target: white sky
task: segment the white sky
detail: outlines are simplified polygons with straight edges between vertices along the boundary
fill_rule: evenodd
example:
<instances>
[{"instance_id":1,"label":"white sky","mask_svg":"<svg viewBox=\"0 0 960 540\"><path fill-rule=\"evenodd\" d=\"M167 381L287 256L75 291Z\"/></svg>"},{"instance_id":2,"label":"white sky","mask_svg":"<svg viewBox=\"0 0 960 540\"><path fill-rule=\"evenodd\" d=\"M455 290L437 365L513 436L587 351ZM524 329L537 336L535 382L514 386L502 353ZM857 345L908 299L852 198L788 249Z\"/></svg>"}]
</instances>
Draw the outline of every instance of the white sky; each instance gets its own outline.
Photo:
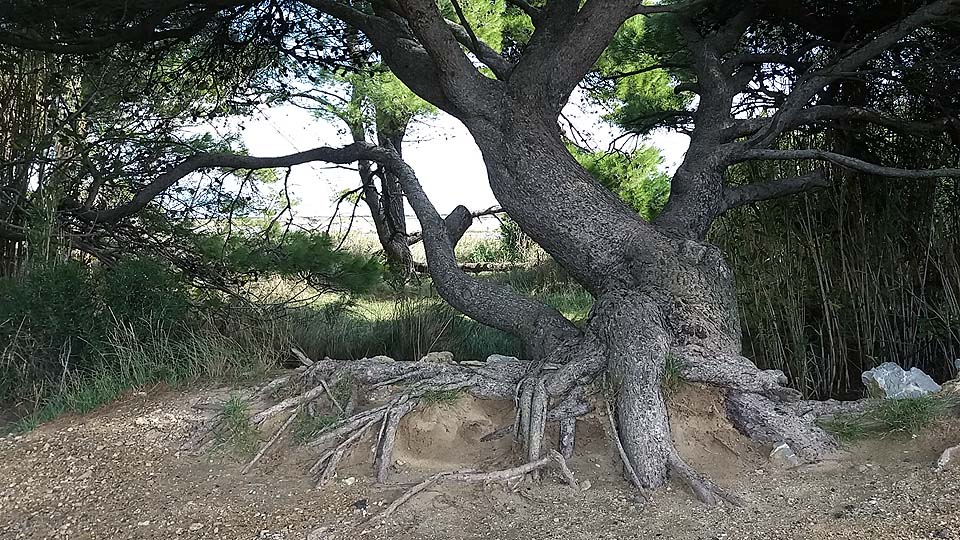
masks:
<instances>
[{"instance_id":1,"label":"white sky","mask_svg":"<svg viewBox=\"0 0 960 540\"><path fill-rule=\"evenodd\" d=\"M455 119L443 113L434 117L418 120L408 132L404 144L404 157L416 172L425 190L439 211L444 215L461 203L471 210L481 210L498 204L490 189L480 152L466 128ZM266 109L260 115L244 122L243 139L251 155L270 156L287 154L320 146L342 146L351 142L342 127L330 121L315 119L311 112L290 105ZM327 167L319 162L294 167L290 175L290 192L297 201L295 211L299 218L329 219L333 211L335 194L360 185L356 171ZM588 137L593 148L606 149L617 133L600 118L600 112L583 103L581 99L574 99L563 111L580 133ZM657 133L645 142L659 148L665 159L664 169L671 173L680 162L688 145L688 138L680 133ZM353 226L362 230L373 229L369 219L360 218ZM474 225L479 230L497 225L496 219L488 219L485 223ZM357 216L370 216L362 203L357 211ZM410 230L420 230L411 212ZM341 214L348 218L351 208L341 207Z\"/></svg>"}]
</instances>

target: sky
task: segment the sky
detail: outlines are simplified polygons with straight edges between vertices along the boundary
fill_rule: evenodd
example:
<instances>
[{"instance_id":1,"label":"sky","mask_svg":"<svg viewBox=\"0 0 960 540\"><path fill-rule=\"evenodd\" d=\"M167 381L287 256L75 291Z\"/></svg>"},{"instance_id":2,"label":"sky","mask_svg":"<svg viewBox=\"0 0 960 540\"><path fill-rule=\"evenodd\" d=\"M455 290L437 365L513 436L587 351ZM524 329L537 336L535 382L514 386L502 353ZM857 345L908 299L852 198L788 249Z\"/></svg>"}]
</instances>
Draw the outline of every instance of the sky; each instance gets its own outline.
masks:
<instances>
[{"instance_id":1,"label":"sky","mask_svg":"<svg viewBox=\"0 0 960 540\"><path fill-rule=\"evenodd\" d=\"M441 214L445 215L461 203L471 210L482 210L498 204L489 186L481 154L468 131L458 120L442 112L433 117L415 120L404 141L404 157L416 172L425 190ZM242 138L250 154L258 156L284 155L320 146L343 146L351 142L343 127L332 121L315 119L310 112L291 105L266 108L243 124ZM313 163L294 167L289 178L290 192L296 202L295 211L299 219L327 222L333 213L336 195L344 190L358 187L359 181L356 171ZM576 94L564 110L564 116L584 135L594 149L606 149L619 133L601 119L600 111L592 107ZM671 173L680 164L689 142L685 135L664 132L655 134L642 142L658 147L665 159L664 170ZM373 225L363 204L358 207L354 230L372 230ZM474 225L474 230L480 231L498 226L496 219L489 218ZM419 230L412 212L408 212L408 230ZM348 219L353 208L342 206L340 223Z\"/></svg>"}]
</instances>

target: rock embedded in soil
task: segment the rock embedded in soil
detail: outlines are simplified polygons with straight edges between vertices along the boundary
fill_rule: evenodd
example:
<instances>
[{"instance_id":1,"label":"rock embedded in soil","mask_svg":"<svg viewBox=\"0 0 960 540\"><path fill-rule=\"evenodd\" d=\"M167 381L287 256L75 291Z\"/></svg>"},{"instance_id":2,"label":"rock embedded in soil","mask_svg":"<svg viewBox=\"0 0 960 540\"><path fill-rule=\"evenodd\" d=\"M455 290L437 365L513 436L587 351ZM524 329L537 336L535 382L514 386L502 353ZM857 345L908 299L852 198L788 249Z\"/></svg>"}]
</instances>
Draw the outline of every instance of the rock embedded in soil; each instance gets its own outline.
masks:
<instances>
[{"instance_id":1,"label":"rock embedded in soil","mask_svg":"<svg viewBox=\"0 0 960 540\"><path fill-rule=\"evenodd\" d=\"M918 368L914 367L908 371L893 362L886 362L862 374L862 381L868 389L879 397L886 399L901 399L916 398L940 391L941 387L928 375Z\"/></svg>"}]
</instances>

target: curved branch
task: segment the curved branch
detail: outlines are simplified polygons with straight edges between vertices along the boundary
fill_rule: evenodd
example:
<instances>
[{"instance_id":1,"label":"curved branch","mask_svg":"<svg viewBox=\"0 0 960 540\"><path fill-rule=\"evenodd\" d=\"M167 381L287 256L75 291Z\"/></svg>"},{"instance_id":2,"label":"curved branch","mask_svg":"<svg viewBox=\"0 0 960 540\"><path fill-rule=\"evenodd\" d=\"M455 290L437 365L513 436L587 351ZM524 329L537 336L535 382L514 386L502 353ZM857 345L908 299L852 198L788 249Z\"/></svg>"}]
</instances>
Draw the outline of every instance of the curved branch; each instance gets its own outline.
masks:
<instances>
[{"instance_id":1,"label":"curved branch","mask_svg":"<svg viewBox=\"0 0 960 540\"><path fill-rule=\"evenodd\" d=\"M490 96L495 94L497 82L482 75L462 50L452 30L440 12L436 3L431 0L398 0L404 18L435 65L439 82L447 98L466 115L472 116L489 114L494 100L490 100ZM388 61L388 66L395 67Z\"/></svg>"},{"instance_id":2,"label":"curved branch","mask_svg":"<svg viewBox=\"0 0 960 540\"><path fill-rule=\"evenodd\" d=\"M323 161L341 164L350 163L358 160L363 152L369 145L359 143L340 148L322 147L284 156L272 157L257 157L226 153L199 154L190 157L161 174L157 178L140 189L129 202L109 209L93 210L84 210L81 205L75 202L65 204L65 209L81 219L97 222L113 222L135 214L145 208L154 198L189 174L205 169L219 168L240 169L257 169L286 167L316 161Z\"/></svg>"},{"instance_id":3,"label":"curved branch","mask_svg":"<svg viewBox=\"0 0 960 540\"><path fill-rule=\"evenodd\" d=\"M880 126L897 132L925 137L934 137L957 129L949 118L941 118L929 121L908 120L886 115L878 111L860 107L832 105L818 105L802 110L796 114L785 130L822 121L842 120ZM770 123L770 118L739 119L729 133L731 137L740 137L750 135L762 129Z\"/></svg>"},{"instance_id":4,"label":"curved branch","mask_svg":"<svg viewBox=\"0 0 960 540\"><path fill-rule=\"evenodd\" d=\"M429 270L441 297L459 310L482 323L521 337L532 355L542 357L557 349L562 343L582 335L581 331L552 307L522 295L510 287L493 282L480 280L464 273L457 263L447 224L437 211L423 190L413 170L392 151L378 147L374 150L379 154L377 160L389 162L396 172L409 202L423 227L423 237Z\"/></svg>"},{"instance_id":5,"label":"curved branch","mask_svg":"<svg viewBox=\"0 0 960 540\"><path fill-rule=\"evenodd\" d=\"M723 195L725 210L756 202L787 196L829 186L829 181L822 170L816 170L809 174L773 180L768 182L726 187Z\"/></svg>"},{"instance_id":6,"label":"curved branch","mask_svg":"<svg viewBox=\"0 0 960 540\"><path fill-rule=\"evenodd\" d=\"M487 44L470 35L466 28L451 21L446 21L458 42L472 51L480 61L490 69L499 80L506 80L512 72L514 65Z\"/></svg>"},{"instance_id":7,"label":"curved branch","mask_svg":"<svg viewBox=\"0 0 960 540\"><path fill-rule=\"evenodd\" d=\"M922 179L929 178L960 177L960 168L918 169L905 169L883 166L867 162L856 158L833 152L814 149L782 150L763 149L754 149L742 153L737 161L760 160L817 160L831 162L845 168L879 176Z\"/></svg>"},{"instance_id":8,"label":"curved branch","mask_svg":"<svg viewBox=\"0 0 960 540\"><path fill-rule=\"evenodd\" d=\"M182 27L157 30L165 19L176 12L178 8L187 6L185 1L182 5L171 6L167 10L155 13L136 26L122 29L94 37L69 39L60 41L40 39L10 32L0 32L0 45L8 45L13 47L62 54L83 54L100 52L122 43L149 43L173 40L189 39L201 31L222 9L235 7L241 3L225 2L215 7L208 7L189 17L190 23Z\"/></svg>"}]
</instances>

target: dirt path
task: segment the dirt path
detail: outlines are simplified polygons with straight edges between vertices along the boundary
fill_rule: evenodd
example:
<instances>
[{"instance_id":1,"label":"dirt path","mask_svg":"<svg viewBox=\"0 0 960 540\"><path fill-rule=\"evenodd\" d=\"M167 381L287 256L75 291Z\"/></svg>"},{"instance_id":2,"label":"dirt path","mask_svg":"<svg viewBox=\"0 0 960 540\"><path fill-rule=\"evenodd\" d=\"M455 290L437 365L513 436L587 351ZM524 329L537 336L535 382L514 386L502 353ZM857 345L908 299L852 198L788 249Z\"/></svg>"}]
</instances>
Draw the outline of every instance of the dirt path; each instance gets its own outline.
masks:
<instances>
[{"instance_id":1,"label":"dirt path","mask_svg":"<svg viewBox=\"0 0 960 540\"><path fill-rule=\"evenodd\" d=\"M903 538L960 539L960 468L934 473L930 464L949 441L960 442L960 425L951 423L912 440L863 444L846 452L837 460L786 471L769 464L759 450L712 424L710 412L680 403L678 445L689 460L748 500L744 508L703 508L679 484L660 492L652 503L638 503L616 473L615 459L600 437L583 437L584 452L571 463L580 480L590 480L590 489L577 493L550 479L538 486L526 481L516 487L443 485L411 501L385 523L359 524L404 489L374 487L363 459L341 473L336 483L323 491L315 490L305 473L310 456L300 449L270 457L245 477L240 474L242 462L220 455L195 456L177 451L192 426L191 393L134 394L105 409L86 416L61 419L28 434L0 439L0 539L304 539L314 530L313 538L460 538L523 539L666 538L689 539L896 539ZM410 482L430 472L409 467L427 450L447 443L410 438L396 478ZM463 430L432 421L429 410L418 422L439 431ZM440 452L425 468L449 466L448 452Z\"/></svg>"}]
</instances>

